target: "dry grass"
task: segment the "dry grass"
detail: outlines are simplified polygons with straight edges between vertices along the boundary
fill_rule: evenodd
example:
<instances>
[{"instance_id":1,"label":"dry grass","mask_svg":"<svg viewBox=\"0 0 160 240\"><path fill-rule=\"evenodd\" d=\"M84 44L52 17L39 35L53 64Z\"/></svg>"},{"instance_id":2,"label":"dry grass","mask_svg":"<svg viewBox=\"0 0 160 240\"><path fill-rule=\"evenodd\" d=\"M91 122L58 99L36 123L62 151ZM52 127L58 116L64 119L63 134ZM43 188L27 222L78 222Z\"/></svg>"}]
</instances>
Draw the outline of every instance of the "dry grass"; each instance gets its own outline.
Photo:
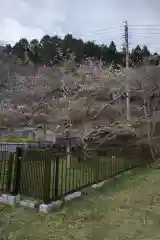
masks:
<instances>
[{"instance_id":1,"label":"dry grass","mask_svg":"<svg viewBox=\"0 0 160 240\"><path fill-rule=\"evenodd\" d=\"M101 240L108 239L159 239L160 234L160 230L159 226L160 222L160 196L159 192L160 178L160 170L147 169L145 170L133 171L131 175L126 174L106 185L102 188L98 190L90 190L90 194L82 199L68 203L60 212L47 215L37 213L32 210L24 209L14 210L15 213L7 227L6 231L10 233L11 239L35 239L41 239L45 240L50 239L80 240L85 239ZM4 217L10 216L11 209L1 205L1 220L0 225L2 228Z\"/></svg>"}]
</instances>

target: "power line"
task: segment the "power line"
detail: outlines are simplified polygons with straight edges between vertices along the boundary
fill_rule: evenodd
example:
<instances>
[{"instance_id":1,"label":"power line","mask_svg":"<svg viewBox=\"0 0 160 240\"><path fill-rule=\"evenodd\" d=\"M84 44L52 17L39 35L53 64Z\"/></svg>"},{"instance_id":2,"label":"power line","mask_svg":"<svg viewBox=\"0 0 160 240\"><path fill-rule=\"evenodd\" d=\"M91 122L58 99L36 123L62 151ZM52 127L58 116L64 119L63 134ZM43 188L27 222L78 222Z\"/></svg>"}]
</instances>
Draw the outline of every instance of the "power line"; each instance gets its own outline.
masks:
<instances>
[{"instance_id":1,"label":"power line","mask_svg":"<svg viewBox=\"0 0 160 240\"><path fill-rule=\"evenodd\" d=\"M129 24L128 38L133 40L134 45L136 45L136 41L138 45L144 45L149 46L150 50L152 49L153 52L158 50L159 46L158 47L159 43L160 28L160 24L141 24L133 25ZM145 40L149 39L148 40L148 41Z\"/></svg>"},{"instance_id":2,"label":"power line","mask_svg":"<svg viewBox=\"0 0 160 240\"><path fill-rule=\"evenodd\" d=\"M133 25L129 24L129 27L133 27L133 26L137 27L141 26L139 27L147 27L145 26L149 27L147 26L151 27L155 27L153 26L160 27L160 24L144 24L140 25L142 24Z\"/></svg>"},{"instance_id":3,"label":"power line","mask_svg":"<svg viewBox=\"0 0 160 240\"><path fill-rule=\"evenodd\" d=\"M119 28L104 28L102 29L97 29L89 31L88 33L92 33L104 31L106 32L107 31L116 31L121 29ZM122 28L121 30L123 30Z\"/></svg>"},{"instance_id":4,"label":"power line","mask_svg":"<svg viewBox=\"0 0 160 240\"><path fill-rule=\"evenodd\" d=\"M156 24L130 25L129 23L128 28L128 39L133 39L137 37L141 37L147 39L154 38L152 37L156 36L160 35L160 24ZM103 28L99 29L94 29L85 33L82 33L80 34L83 39L86 38L94 38L96 41L97 37L101 40L101 36L105 36L106 34L106 40L108 37L108 41L109 40L115 36L116 39L112 39L115 40L120 40L125 37L123 33L124 25L122 30L122 26L118 27ZM3 45L9 44L13 45L18 41L2 41L3 43ZM130 44L132 43L128 42L128 46L132 45ZM139 44L138 41L137 44ZM147 44L145 43L144 43L145 45ZM155 45L154 42L153 45Z\"/></svg>"},{"instance_id":5,"label":"power line","mask_svg":"<svg viewBox=\"0 0 160 240\"><path fill-rule=\"evenodd\" d=\"M92 34L94 33L90 34L86 34L84 35L89 37L90 36L101 36L105 35L108 36L112 36L116 35L116 37L118 33L118 35L122 35L122 33L120 32L109 32L111 33L107 32L102 32L104 33L98 33Z\"/></svg>"},{"instance_id":6,"label":"power line","mask_svg":"<svg viewBox=\"0 0 160 240\"><path fill-rule=\"evenodd\" d=\"M134 30L138 31L137 30L143 31L144 30L152 31L155 30L153 31L158 30L160 30L160 28L130 28L130 30L134 31Z\"/></svg>"},{"instance_id":7,"label":"power line","mask_svg":"<svg viewBox=\"0 0 160 240\"><path fill-rule=\"evenodd\" d=\"M137 36L141 36L147 38L151 38L153 34L154 35L159 35L160 33L160 28L158 29L159 28L153 29L136 28L132 29L134 28L129 28L128 34L128 38L131 39L133 37ZM111 37L115 35L116 35L116 38L118 34L121 35L121 38L124 38L124 35L122 33L122 29L114 28L107 28L105 29L100 29L91 31L85 34L86 37L92 36L93 35L94 37L106 35L107 33L107 37Z\"/></svg>"},{"instance_id":8,"label":"power line","mask_svg":"<svg viewBox=\"0 0 160 240\"><path fill-rule=\"evenodd\" d=\"M132 31L132 33L130 30L129 35L133 34L136 35L159 35L160 33L160 31L158 32L159 31L155 32L149 32L145 31L147 32L141 32L143 31L139 32L135 31L136 32Z\"/></svg>"},{"instance_id":9,"label":"power line","mask_svg":"<svg viewBox=\"0 0 160 240\"><path fill-rule=\"evenodd\" d=\"M131 37L130 34L132 34L134 31L134 35L148 35L150 34L155 35L159 35L160 33L160 25L129 25L129 27L132 26L159 26L159 28L129 28L129 38ZM109 35L113 35L118 33L122 35L122 28L105 28L103 29L98 29L90 31L86 33L85 32L85 36L94 35L94 36L96 35L100 35L98 36L106 34ZM140 31L142 32L139 32Z\"/></svg>"},{"instance_id":10,"label":"power line","mask_svg":"<svg viewBox=\"0 0 160 240\"><path fill-rule=\"evenodd\" d=\"M107 33L107 35L112 35L116 33L120 33L121 35L121 30L118 28L105 28L101 29L97 29L89 31L86 33L80 33L85 36L92 36L90 35L98 36L96 35L100 36L103 35ZM17 41L13 41L9 40L8 41L0 40L1 43L2 41L2 45L10 44L12 45L17 43Z\"/></svg>"},{"instance_id":11,"label":"power line","mask_svg":"<svg viewBox=\"0 0 160 240\"><path fill-rule=\"evenodd\" d=\"M107 33L107 37L109 35L116 35L114 34L118 35L116 34L122 34L122 32L117 30L118 31L111 31L97 32L93 32L83 33L83 35L88 36L99 36L106 35Z\"/></svg>"}]
</instances>

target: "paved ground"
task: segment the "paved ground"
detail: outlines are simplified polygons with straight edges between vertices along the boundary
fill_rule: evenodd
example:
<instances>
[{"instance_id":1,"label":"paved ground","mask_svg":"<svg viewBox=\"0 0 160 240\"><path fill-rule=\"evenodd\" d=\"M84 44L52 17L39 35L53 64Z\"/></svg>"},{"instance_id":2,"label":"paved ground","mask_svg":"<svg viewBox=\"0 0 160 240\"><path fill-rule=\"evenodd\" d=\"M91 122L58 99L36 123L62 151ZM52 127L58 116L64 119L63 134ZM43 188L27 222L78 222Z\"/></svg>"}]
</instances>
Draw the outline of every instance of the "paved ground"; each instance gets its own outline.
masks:
<instances>
[{"instance_id":1,"label":"paved ground","mask_svg":"<svg viewBox=\"0 0 160 240\"><path fill-rule=\"evenodd\" d=\"M10 223L6 224L5 231L10 235L10 239L49 240L47 239L74 240L90 240L105 240L109 239L116 240L124 240L131 239L140 240L144 239L149 240L160 239L160 170L155 170L148 169L144 170L134 171L130 175L126 174L110 183L106 184L100 190L92 190L89 195L84 197L83 199L75 200L66 205L60 212L54 213L47 215L37 213L33 210L19 209L14 210ZM11 209L1 205L0 220L0 227L3 228L4 226L5 219L10 216Z\"/></svg>"}]
</instances>

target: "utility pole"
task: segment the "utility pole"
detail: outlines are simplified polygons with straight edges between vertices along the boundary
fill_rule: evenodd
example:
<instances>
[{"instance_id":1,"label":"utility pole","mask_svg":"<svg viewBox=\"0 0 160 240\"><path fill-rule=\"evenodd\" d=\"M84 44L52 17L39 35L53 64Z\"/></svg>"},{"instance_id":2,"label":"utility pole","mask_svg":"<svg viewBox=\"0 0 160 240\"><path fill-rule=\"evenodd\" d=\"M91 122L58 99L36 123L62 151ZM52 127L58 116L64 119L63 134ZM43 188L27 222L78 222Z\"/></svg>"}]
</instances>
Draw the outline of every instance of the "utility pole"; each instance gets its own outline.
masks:
<instances>
[{"instance_id":1,"label":"utility pole","mask_svg":"<svg viewBox=\"0 0 160 240\"><path fill-rule=\"evenodd\" d=\"M124 33L125 39L125 43L126 59L126 118L128 122L130 119L130 104L129 89L129 76L128 78L129 72L129 50L128 35L128 23L126 20L125 25L125 35Z\"/></svg>"}]
</instances>

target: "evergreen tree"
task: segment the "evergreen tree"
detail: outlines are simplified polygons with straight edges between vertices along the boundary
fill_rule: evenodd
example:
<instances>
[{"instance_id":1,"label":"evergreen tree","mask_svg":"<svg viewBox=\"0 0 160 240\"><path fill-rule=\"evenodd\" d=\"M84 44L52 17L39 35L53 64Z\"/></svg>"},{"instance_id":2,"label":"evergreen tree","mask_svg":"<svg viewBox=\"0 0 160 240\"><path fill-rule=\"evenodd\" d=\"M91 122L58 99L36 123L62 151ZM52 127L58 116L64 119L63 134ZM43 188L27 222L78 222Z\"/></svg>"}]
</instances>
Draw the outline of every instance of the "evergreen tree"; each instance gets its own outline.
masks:
<instances>
[{"instance_id":1,"label":"evergreen tree","mask_svg":"<svg viewBox=\"0 0 160 240\"><path fill-rule=\"evenodd\" d=\"M15 54L21 61L21 63L25 63L25 54L27 49L30 61L37 67L39 63L40 64L52 66L61 62L65 59L69 59L72 53L75 57L75 62L80 63L87 58L93 58L97 60L101 60L107 64L111 64L111 63L120 65L125 67L125 48L122 49L122 51L117 51L116 43L112 40L109 46L104 44L100 46L93 41L89 41L85 42L83 40L74 38L72 34L68 34L62 39L57 36L51 36L47 35L43 36L41 40L34 39L29 43L27 39L23 38L18 41L12 48L10 45L6 45L5 50L6 54ZM148 59L152 55L145 44L142 49L138 44L136 48L131 50L130 57L130 65L138 66L144 63L144 60L149 63Z\"/></svg>"}]
</instances>

